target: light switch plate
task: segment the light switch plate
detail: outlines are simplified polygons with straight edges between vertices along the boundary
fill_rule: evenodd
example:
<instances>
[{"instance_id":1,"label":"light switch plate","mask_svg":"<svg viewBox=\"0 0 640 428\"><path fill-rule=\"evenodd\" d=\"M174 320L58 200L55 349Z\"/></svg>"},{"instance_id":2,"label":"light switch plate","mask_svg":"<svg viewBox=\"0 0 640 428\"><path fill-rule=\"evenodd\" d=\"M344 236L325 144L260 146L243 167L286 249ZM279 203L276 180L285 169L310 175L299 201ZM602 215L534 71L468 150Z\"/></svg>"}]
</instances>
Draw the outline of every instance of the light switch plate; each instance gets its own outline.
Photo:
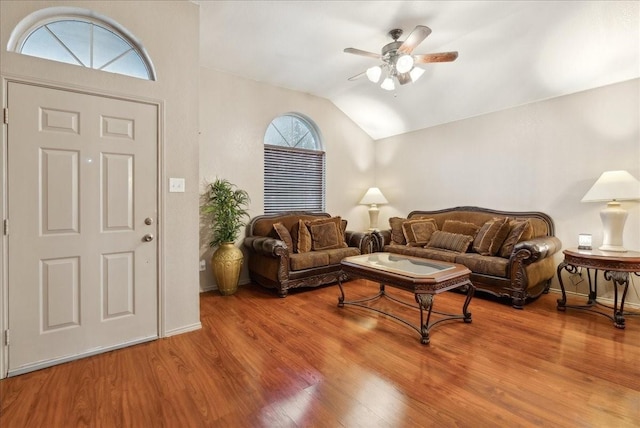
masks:
<instances>
[{"instance_id":1,"label":"light switch plate","mask_svg":"<svg viewBox=\"0 0 640 428\"><path fill-rule=\"evenodd\" d=\"M169 192L185 192L185 179L183 178L169 178Z\"/></svg>"}]
</instances>

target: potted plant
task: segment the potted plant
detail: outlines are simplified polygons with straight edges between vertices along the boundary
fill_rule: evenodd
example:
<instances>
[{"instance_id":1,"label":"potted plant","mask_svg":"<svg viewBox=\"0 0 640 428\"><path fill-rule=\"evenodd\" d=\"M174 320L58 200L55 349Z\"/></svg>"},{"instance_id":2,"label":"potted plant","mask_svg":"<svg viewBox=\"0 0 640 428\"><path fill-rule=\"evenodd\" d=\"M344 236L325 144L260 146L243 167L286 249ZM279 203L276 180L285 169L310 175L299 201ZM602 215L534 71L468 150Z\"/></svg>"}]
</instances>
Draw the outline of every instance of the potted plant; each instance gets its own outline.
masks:
<instances>
[{"instance_id":1,"label":"potted plant","mask_svg":"<svg viewBox=\"0 0 640 428\"><path fill-rule=\"evenodd\" d=\"M207 191L202 209L204 213L209 215L211 219L212 240L210 242L211 247L218 247L212 256L211 265L219 292L224 295L230 295L236 292L243 261L243 252L235 246L235 242L238 237L241 227L245 225L244 218L248 216L247 208L250 201L248 193L238 188L227 180L218 178L207 186Z\"/></svg>"}]
</instances>

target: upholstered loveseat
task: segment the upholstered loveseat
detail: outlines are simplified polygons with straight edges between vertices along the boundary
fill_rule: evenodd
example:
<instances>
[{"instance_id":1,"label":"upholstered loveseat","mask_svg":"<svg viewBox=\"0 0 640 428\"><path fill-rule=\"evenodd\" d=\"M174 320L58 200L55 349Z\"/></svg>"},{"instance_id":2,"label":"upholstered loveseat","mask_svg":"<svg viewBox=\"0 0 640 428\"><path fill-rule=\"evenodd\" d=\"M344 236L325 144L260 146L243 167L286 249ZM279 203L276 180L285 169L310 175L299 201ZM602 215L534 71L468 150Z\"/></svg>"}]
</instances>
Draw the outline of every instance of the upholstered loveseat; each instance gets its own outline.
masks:
<instances>
[{"instance_id":1,"label":"upholstered loveseat","mask_svg":"<svg viewBox=\"0 0 640 428\"><path fill-rule=\"evenodd\" d=\"M347 222L339 217L334 217L326 213L294 212L285 212L281 214L256 216L247 224L244 245L248 253L248 270L252 281L268 288L275 288L280 297L286 297L289 289L301 287L315 287L347 279L347 275L342 270L340 263L343 258L368 252L370 248L370 233L346 231Z\"/></svg>"},{"instance_id":2,"label":"upholstered loveseat","mask_svg":"<svg viewBox=\"0 0 640 428\"><path fill-rule=\"evenodd\" d=\"M508 212L476 207L464 206L435 211L413 211L405 218L396 217L389 219L391 229L380 232L383 251L463 264L472 271L470 278L478 290L511 299L513 307L521 309L527 301L547 292L555 272L555 264L552 255L561 249L561 241L554 236L554 223L548 215L540 212Z\"/></svg>"}]
</instances>

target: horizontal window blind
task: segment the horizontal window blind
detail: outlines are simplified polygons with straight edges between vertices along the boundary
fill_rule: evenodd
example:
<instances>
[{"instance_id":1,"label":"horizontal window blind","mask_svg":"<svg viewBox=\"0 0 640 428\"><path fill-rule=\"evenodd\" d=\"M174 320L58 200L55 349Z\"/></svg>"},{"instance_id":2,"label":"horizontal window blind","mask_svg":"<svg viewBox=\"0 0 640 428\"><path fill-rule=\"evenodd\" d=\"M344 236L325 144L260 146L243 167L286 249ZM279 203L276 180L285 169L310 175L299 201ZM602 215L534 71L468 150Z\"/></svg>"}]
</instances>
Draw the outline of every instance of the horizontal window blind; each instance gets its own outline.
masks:
<instances>
[{"instance_id":1,"label":"horizontal window blind","mask_svg":"<svg viewBox=\"0 0 640 428\"><path fill-rule=\"evenodd\" d=\"M264 145L264 198L265 214L272 214L280 212L293 210L298 211L324 212L325 200L325 153L321 151L298 149L289 149L268 145Z\"/></svg>"}]
</instances>

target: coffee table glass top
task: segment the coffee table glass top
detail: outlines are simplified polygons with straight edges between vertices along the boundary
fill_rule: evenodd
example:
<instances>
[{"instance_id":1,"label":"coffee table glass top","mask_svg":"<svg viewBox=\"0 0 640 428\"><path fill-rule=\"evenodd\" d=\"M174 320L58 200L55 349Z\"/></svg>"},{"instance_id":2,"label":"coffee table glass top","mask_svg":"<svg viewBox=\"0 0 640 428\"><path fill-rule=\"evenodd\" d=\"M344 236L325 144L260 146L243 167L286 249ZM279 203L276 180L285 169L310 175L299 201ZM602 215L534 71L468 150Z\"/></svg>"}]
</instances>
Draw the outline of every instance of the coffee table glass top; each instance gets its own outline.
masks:
<instances>
[{"instance_id":1,"label":"coffee table glass top","mask_svg":"<svg viewBox=\"0 0 640 428\"><path fill-rule=\"evenodd\" d=\"M387 253L373 253L364 255L348 257L343 261L362 266L377 269L397 274L410 276L416 278L426 278L431 277L435 274L456 268L449 264L436 262L431 260L422 260L418 258L410 258L402 255Z\"/></svg>"}]
</instances>

